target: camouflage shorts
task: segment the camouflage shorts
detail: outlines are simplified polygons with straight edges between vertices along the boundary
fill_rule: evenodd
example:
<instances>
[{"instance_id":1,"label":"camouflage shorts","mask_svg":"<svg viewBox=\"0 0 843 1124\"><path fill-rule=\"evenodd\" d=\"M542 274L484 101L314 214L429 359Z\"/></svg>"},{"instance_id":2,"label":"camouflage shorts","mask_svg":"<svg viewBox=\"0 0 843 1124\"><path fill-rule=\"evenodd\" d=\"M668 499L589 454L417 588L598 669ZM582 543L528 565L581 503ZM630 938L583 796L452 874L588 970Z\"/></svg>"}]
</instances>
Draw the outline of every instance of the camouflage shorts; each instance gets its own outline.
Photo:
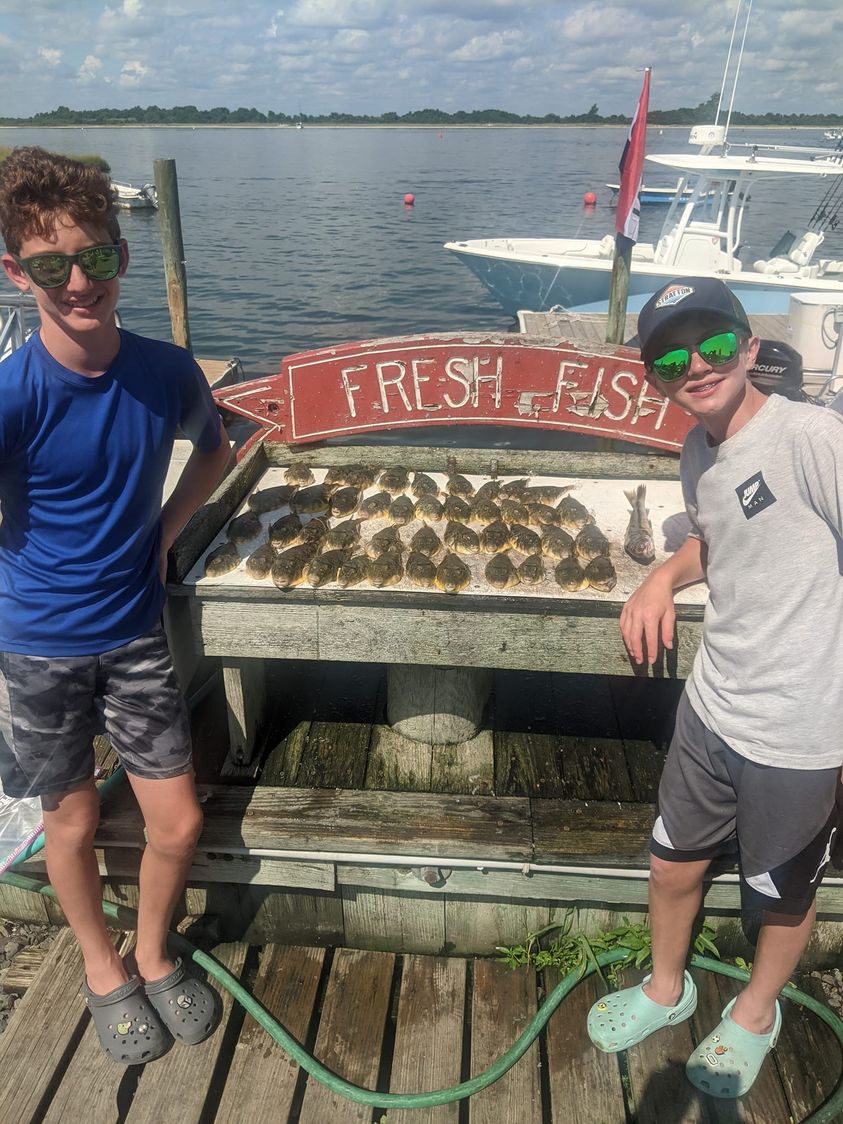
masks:
<instances>
[{"instance_id":1,"label":"camouflage shorts","mask_svg":"<svg viewBox=\"0 0 843 1124\"><path fill-rule=\"evenodd\" d=\"M93 736L104 729L126 771L143 778L166 779L192 771L188 713L174 674L164 630L159 624L153 630L121 647L97 656L39 657L0 651L0 780L7 795L19 797L63 792L91 778L94 770Z\"/></svg>"}]
</instances>

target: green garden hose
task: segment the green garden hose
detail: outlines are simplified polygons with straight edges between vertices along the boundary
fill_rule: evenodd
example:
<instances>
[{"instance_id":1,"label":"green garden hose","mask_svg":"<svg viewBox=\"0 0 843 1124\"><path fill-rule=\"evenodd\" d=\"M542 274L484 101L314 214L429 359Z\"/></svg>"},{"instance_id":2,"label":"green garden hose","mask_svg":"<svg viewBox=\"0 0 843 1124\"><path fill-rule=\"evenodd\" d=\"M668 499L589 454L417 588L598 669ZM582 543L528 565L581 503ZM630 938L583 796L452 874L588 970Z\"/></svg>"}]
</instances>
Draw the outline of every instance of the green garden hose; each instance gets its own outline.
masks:
<instances>
[{"instance_id":1,"label":"green garden hose","mask_svg":"<svg viewBox=\"0 0 843 1124\"><path fill-rule=\"evenodd\" d=\"M579 982L596 969L594 965L589 965L582 974L577 970L568 973L552 991L521 1035L501 1057L481 1074L456 1086L422 1093L397 1093L375 1092L355 1085L335 1075L305 1050L243 986L238 980L213 958L195 947L179 934L172 934L172 943L217 981L303 1070L333 1092L353 1102L373 1107L412 1109L436 1106L467 1098L496 1082L525 1054L561 1003ZM811 1010L830 1027L843 1049L843 1021L824 1004L792 986L785 986L783 996ZM838 1124L843 1116L843 1080L839 1080L832 1097L805 1120L803 1124ZM55 897L55 892L50 885L13 871L0 874L0 882L49 897ZM691 957L691 966L744 981L750 977L745 970L696 954ZM105 915L125 923L127 916L135 912L112 902L102 901ZM626 958L627 950L619 948L597 956L596 963L605 968ZM43 835L28 850L27 857L37 852L43 845Z\"/></svg>"}]
</instances>

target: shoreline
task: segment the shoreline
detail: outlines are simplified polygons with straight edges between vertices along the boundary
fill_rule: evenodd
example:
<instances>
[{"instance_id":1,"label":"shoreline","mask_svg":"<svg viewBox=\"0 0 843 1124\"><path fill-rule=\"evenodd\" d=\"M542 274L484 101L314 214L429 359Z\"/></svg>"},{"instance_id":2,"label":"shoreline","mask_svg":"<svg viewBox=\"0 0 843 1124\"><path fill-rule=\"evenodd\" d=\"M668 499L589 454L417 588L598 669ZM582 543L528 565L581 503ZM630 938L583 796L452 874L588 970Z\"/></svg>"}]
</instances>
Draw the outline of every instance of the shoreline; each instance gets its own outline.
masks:
<instances>
[{"instance_id":1,"label":"shoreline","mask_svg":"<svg viewBox=\"0 0 843 1124\"><path fill-rule=\"evenodd\" d=\"M541 130L609 128L613 129L628 128L629 122L558 123L524 124L502 123L447 123L443 124L423 123L416 124L366 123L315 123L306 125L300 130L294 125L256 122L248 123L149 123L127 122L123 123L69 124L0 124L0 129L57 129L77 131L90 131L100 129L178 129L194 131L203 130L256 129L281 130L292 132L339 129L426 130L442 132L458 130L517 129ZM833 124L805 125L771 124L732 124L731 130L739 129L816 132L828 128L841 128ZM661 131L672 130L688 131L694 124L673 124L665 125L649 124L648 129Z\"/></svg>"}]
</instances>

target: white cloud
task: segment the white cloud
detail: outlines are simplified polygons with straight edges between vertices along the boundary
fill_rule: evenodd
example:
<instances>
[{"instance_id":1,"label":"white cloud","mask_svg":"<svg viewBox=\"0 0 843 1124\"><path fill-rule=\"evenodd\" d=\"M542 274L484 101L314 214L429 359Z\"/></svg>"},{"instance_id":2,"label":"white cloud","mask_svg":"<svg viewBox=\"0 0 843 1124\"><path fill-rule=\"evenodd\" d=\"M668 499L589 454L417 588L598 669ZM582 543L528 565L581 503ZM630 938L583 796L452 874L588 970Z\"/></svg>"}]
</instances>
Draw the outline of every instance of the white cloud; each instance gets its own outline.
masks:
<instances>
[{"instance_id":1,"label":"white cloud","mask_svg":"<svg viewBox=\"0 0 843 1124\"><path fill-rule=\"evenodd\" d=\"M96 55L90 54L85 57L78 71L78 78L81 83L90 83L97 80L103 65L102 61Z\"/></svg>"},{"instance_id":2,"label":"white cloud","mask_svg":"<svg viewBox=\"0 0 843 1124\"><path fill-rule=\"evenodd\" d=\"M637 100L643 66L654 66L651 103L655 109L700 104L719 88L733 22L734 0L623 0L359 0L246 0L228 6L208 0L57 0L30 0L22 4L5 3L0 38L0 104L9 116L25 116L69 103L76 108L142 105L253 106L296 113L299 101L308 112L402 113L429 105L448 110L494 106L520 113L582 113L595 101L603 113L629 113ZM753 14L735 107L745 111L839 112L843 101L843 74L829 43L838 41L843 27L841 0L768 0ZM19 47L22 42L36 45L27 56ZM77 76L69 92L68 75Z\"/></svg>"},{"instance_id":3,"label":"white cloud","mask_svg":"<svg viewBox=\"0 0 843 1124\"><path fill-rule=\"evenodd\" d=\"M334 44L343 51L358 52L367 50L371 42L371 37L368 32L362 29L352 28L338 30L334 38Z\"/></svg>"},{"instance_id":4,"label":"white cloud","mask_svg":"<svg viewBox=\"0 0 843 1124\"><path fill-rule=\"evenodd\" d=\"M494 60L511 55L520 53L524 44L524 35L519 31L496 31L487 35L473 37L461 47L450 53L450 59L457 61L473 62Z\"/></svg>"},{"instance_id":5,"label":"white cloud","mask_svg":"<svg viewBox=\"0 0 843 1124\"><path fill-rule=\"evenodd\" d=\"M336 27L353 26L376 21L383 13L385 6L383 0L296 0L289 11L288 20L290 24L308 27Z\"/></svg>"},{"instance_id":6,"label":"white cloud","mask_svg":"<svg viewBox=\"0 0 843 1124\"><path fill-rule=\"evenodd\" d=\"M135 88L141 85L143 81L152 73L149 67L136 60L125 62L121 69L119 83L120 87L126 87Z\"/></svg>"}]
</instances>

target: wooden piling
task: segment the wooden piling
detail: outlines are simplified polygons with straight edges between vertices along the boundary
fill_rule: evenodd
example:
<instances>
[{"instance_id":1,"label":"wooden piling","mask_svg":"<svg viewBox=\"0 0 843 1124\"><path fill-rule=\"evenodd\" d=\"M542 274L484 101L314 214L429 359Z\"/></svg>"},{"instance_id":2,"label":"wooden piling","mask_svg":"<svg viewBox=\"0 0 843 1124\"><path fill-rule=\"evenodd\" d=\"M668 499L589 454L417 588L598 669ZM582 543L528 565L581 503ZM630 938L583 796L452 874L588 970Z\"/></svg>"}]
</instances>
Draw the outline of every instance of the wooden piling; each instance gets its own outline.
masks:
<instances>
[{"instance_id":1,"label":"wooden piling","mask_svg":"<svg viewBox=\"0 0 843 1124\"><path fill-rule=\"evenodd\" d=\"M616 234L616 247L611 279L606 334L606 343L620 344L624 342L627 302L631 264L632 242L628 239Z\"/></svg>"},{"instance_id":2,"label":"wooden piling","mask_svg":"<svg viewBox=\"0 0 843 1124\"><path fill-rule=\"evenodd\" d=\"M176 165L174 159L156 159L154 163L154 176L158 199L161 240L173 340L177 344L191 351L187 304L187 289L184 251L181 227Z\"/></svg>"}]
</instances>

